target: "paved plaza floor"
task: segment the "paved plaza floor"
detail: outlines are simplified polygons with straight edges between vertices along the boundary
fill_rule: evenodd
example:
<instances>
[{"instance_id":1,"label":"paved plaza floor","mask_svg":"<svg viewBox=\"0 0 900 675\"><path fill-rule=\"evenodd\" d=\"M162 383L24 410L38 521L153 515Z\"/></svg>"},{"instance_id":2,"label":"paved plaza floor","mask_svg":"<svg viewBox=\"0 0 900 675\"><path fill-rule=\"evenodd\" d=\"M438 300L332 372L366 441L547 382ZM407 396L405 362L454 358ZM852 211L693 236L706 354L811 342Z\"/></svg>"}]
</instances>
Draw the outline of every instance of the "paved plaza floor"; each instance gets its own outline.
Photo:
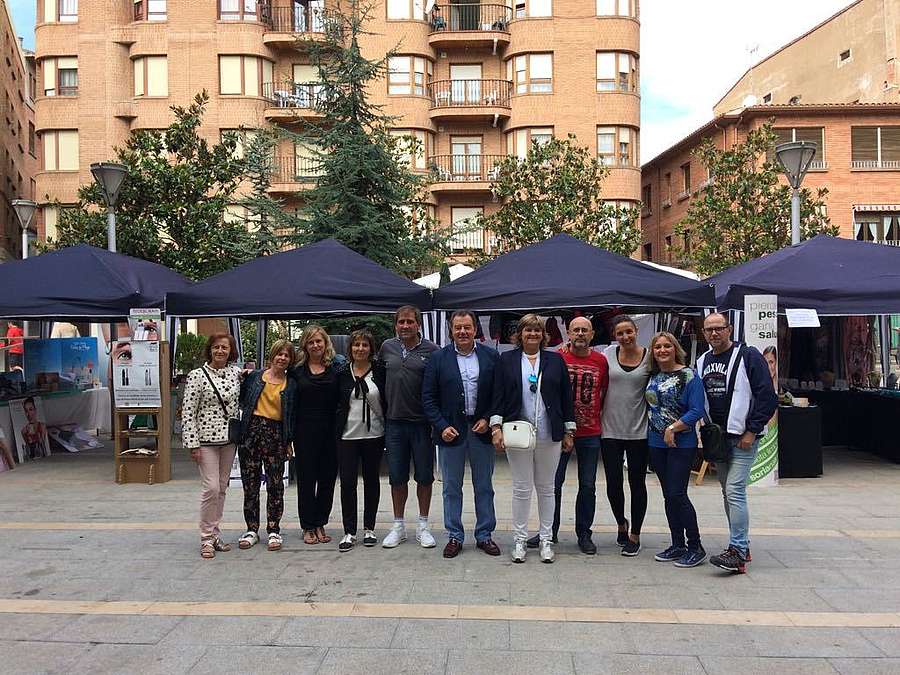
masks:
<instances>
[{"instance_id":1,"label":"paved plaza floor","mask_svg":"<svg viewBox=\"0 0 900 675\"><path fill-rule=\"evenodd\" d=\"M687 571L653 561L653 554L668 544L657 478L648 475L650 505L639 557L620 557L602 478L598 477L597 556L581 555L572 534L576 470L572 465L564 492L563 525L556 564L542 565L533 551L522 566L509 562L511 481L505 459L498 460L495 484L501 558L487 557L468 542L460 558L444 560L440 483L436 483L432 520L439 547L425 551L411 540L394 550L360 547L348 553L338 553L340 503L336 498L329 545L304 546L297 531L295 486L286 491L285 548L271 553L264 546L218 554L213 561L200 560L196 528L199 488L195 468L179 450L171 482L160 485L115 485L110 452L55 456L0 476L0 570L0 673L155 673L464 673L498 675L502 673L900 673L900 467L862 453L828 449L823 479L785 480L777 487L751 490L753 561L746 576L729 576L707 564ZM714 475L689 491L698 512L705 548L715 554L727 541L721 495ZM241 487L230 488L226 508L226 539L234 543L242 532ZM377 533L382 537L391 518L385 478ZM467 527L475 520L468 487L464 513Z\"/></svg>"}]
</instances>

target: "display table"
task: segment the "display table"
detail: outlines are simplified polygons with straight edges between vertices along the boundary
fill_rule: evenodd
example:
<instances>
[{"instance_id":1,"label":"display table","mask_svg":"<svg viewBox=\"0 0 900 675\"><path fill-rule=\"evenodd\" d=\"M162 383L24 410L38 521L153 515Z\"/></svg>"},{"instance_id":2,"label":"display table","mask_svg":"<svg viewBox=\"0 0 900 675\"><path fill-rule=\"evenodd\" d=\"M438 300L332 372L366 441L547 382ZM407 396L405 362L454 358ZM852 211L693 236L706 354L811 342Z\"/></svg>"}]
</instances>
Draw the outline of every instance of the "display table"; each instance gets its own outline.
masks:
<instances>
[{"instance_id":1,"label":"display table","mask_svg":"<svg viewBox=\"0 0 900 675\"><path fill-rule=\"evenodd\" d=\"M46 426L52 426L75 423L83 429L88 431L96 429L108 433L110 429L110 394L106 387L78 392L59 392L35 395L42 400ZM0 404L0 426L8 439L14 438L9 402L3 400Z\"/></svg>"},{"instance_id":2,"label":"display table","mask_svg":"<svg viewBox=\"0 0 900 675\"><path fill-rule=\"evenodd\" d=\"M779 478L808 478L821 476L823 472L822 453L822 410L817 407L798 407L780 406L778 410L778 474Z\"/></svg>"},{"instance_id":3,"label":"display table","mask_svg":"<svg viewBox=\"0 0 900 675\"><path fill-rule=\"evenodd\" d=\"M900 417L900 392L888 390L851 390L847 391L801 391L798 395L807 397L821 409L822 423L822 445L841 445L874 453L892 461L900 463L900 437L896 432L896 422Z\"/></svg>"}]
</instances>

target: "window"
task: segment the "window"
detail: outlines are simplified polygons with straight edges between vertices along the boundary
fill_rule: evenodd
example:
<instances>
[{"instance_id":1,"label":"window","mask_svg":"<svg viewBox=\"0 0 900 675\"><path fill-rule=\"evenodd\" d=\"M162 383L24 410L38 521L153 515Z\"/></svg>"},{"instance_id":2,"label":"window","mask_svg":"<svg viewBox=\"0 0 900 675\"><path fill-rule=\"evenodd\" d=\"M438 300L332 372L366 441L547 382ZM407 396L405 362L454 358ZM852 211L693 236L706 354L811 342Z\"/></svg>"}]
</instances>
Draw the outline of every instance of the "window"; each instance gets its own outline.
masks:
<instances>
[{"instance_id":1,"label":"window","mask_svg":"<svg viewBox=\"0 0 900 675\"><path fill-rule=\"evenodd\" d=\"M630 53L612 52L597 52L597 91L614 91L633 92L637 91L637 58Z\"/></svg>"},{"instance_id":2,"label":"window","mask_svg":"<svg viewBox=\"0 0 900 675\"><path fill-rule=\"evenodd\" d=\"M262 95L262 83L273 81L273 63L269 60L254 56L219 55L220 93L224 95L235 95L258 96Z\"/></svg>"},{"instance_id":3,"label":"window","mask_svg":"<svg viewBox=\"0 0 900 675\"><path fill-rule=\"evenodd\" d=\"M607 166L618 166L623 167L636 166L637 154L636 144L637 140L637 131L629 127L621 126L617 127L597 127L597 155L600 162Z\"/></svg>"},{"instance_id":4,"label":"window","mask_svg":"<svg viewBox=\"0 0 900 675\"><path fill-rule=\"evenodd\" d=\"M236 141L236 146L233 155L233 159L243 159L245 156L245 150L260 131L253 129L220 129L220 142L224 141L229 133L233 135Z\"/></svg>"},{"instance_id":5,"label":"window","mask_svg":"<svg viewBox=\"0 0 900 675\"><path fill-rule=\"evenodd\" d=\"M389 57L388 68L388 93L394 95L425 95L426 86L431 82L433 69L432 62L422 57L404 56Z\"/></svg>"},{"instance_id":6,"label":"window","mask_svg":"<svg viewBox=\"0 0 900 675\"><path fill-rule=\"evenodd\" d=\"M691 167L690 162L684 164L680 166L682 181L682 191L679 195L679 198L683 199L690 193L691 187Z\"/></svg>"},{"instance_id":7,"label":"window","mask_svg":"<svg viewBox=\"0 0 900 675\"><path fill-rule=\"evenodd\" d=\"M167 21L167 15L166 0L134 0L134 21L140 21L144 20L153 21Z\"/></svg>"},{"instance_id":8,"label":"window","mask_svg":"<svg viewBox=\"0 0 900 675\"><path fill-rule=\"evenodd\" d=\"M33 158L35 155L35 127L32 122L28 122L28 149Z\"/></svg>"},{"instance_id":9,"label":"window","mask_svg":"<svg viewBox=\"0 0 900 675\"><path fill-rule=\"evenodd\" d=\"M772 93L768 93L763 96L763 104L768 104L772 102Z\"/></svg>"},{"instance_id":10,"label":"window","mask_svg":"<svg viewBox=\"0 0 900 675\"><path fill-rule=\"evenodd\" d=\"M547 17L552 16L552 0L515 0L514 14L515 18L536 17Z\"/></svg>"},{"instance_id":11,"label":"window","mask_svg":"<svg viewBox=\"0 0 900 675\"><path fill-rule=\"evenodd\" d=\"M673 244L672 237L673 236L669 235L664 238L665 241L666 257L667 262L671 262L673 259Z\"/></svg>"},{"instance_id":12,"label":"window","mask_svg":"<svg viewBox=\"0 0 900 675\"><path fill-rule=\"evenodd\" d=\"M528 151L533 143L540 144L545 144L552 140L554 135L552 126L545 128L528 128L518 129L507 134L507 154L524 159L527 155Z\"/></svg>"},{"instance_id":13,"label":"window","mask_svg":"<svg viewBox=\"0 0 900 675\"><path fill-rule=\"evenodd\" d=\"M851 60L851 51L852 50L848 49L843 51L839 54L839 65Z\"/></svg>"},{"instance_id":14,"label":"window","mask_svg":"<svg viewBox=\"0 0 900 675\"><path fill-rule=\"evenodd\" d=\"M802 141L814 143L816 146L816 154L810 166L810 170L823 169L826 167L825 157L824 134L824 127L807 127L805 128L774 128L773 131L776 136L775 146L784 143ZM775 161L774 150L768 156L768 160Z\"/></svg>"},{"instance_id":15,"label":"window","mask_svg":"<svg viewBox=\"0 0 900 675\"><path fill-rule=\"evenodd\" d=\"M484 230L479 227L474 229L473 224L483 213L483 207L455 207L451 209L452 233L450 244L452 250L458 252L470 250L484 250Z\"/></svg>"},{"instance_id":16,"label":"window","mask_svg":"<svg viewBox=\"0 0 900 675\"><path fill-rule=\"evenodd\" d=\"M665 194L666 196L663 203L663 206L671 206L671 202L673 194L672 191L672 176L670 172L667 172L664 177L665 189Z\"/></svg>"},{"instance_id":17,"label":"window","mask_svg":"<svg viewBox=\"0 0 900 675\"><path fill-rule=\"evenodd\" d=\"M164 97L168 95L167 56L148 56L134 59L133 63L134 75L134 96Z\"/></svg>"},{"instance_id":18,"label":"window","mask_svg":"<svg viewBox=\"0 0 900 675\"><path fill-rule=\"evenodd\" d=\"M78 130L56 130L42 132L44 166L44 170L51 171L79 170Z\"/></svg>"},{"instance_id":19,"label":"window","mask_svg":"<svg viewBox=\"0 0 900 675\"><path fill-rule=\"evenodd\" d=\"M596 7L597 16L617 16L636 17L637 13L637 0L597 0Z\"/></svg>"},{"instance_id":20,"label":"window","mask_svg":"<svg viewBox=\"0 0 900 675\"><path fill-rule=\"evenodd\" d=\"M77 57L56 57L41 60L43 75L45 96L74 96L78 94L78 62Z\"/></svg>"},{"instance_id":21,"label":"window","mask_svg":"<svg viewBox=\"0 0 900 675\"><path fill-rule=\"evenodd\" d=\"M875 212L855 212L854 217L854 236L856 240L881 243L893 246L900 246L900 213L892 212L881 213Z\"/></svg>"},{"instance_id":22,"label":"window","mask_svg":"<svg viewBox=\"0 0 900 675\"><path fill-rule=\"evenodd\" d=\"M398 139L398 148L401 160L414 169L423 170L427 169L427 160L432 154L429 144L432 136L425 131L410 129L392 129L389 134Z\"/></svg>"},{"instance_id":23,"label":"window","mask_svg":"<svg viewBox=\"0 0 900 675\"><path fill-rule=\"evenodd\" d=\"M78 0L58 0L58 22L77 22L78 18Z\"/></svg>"},{"instance_id":24,"label":"window","mask_svg":"<svg viewBox=\"0 0 900 675\"><path fill-rule=\"evenodd\" d=\"M516 94L530 93L543 93L552 92L552 80L553 74L552 53L536 53L517 56L507 61L507 79L514 81Z\"/></svg>"},{"instance_id":25,"label":"window","mask_svg":"<svg viewBox=\"0 0 900 675\"><path fill-rule=\"evenodd\" d=\"M851 168L878 169L900 169L900 127L896 126L886 127L851 127Z\"/></svg>"},{"instance_id":26,"label":"window","mask_svg":"<svg viewBox=\"0 0 900 675\"><path fill-rule=\"evenodd\" d=\"M42 206L42 211L44 227L44 233L47 240L53 239L54 240L58 239L57 232L58 217L59 208L55 206Z\"/></svg>"},{"instance_id":27,"label":"window","mask_svg":"<svg viewBox=\"0 0 900 675\"><path fill-rule=\"evenodd\" d=\"M647 261L652 261L652 243L647 243L643 245L642 256L642 260Z\"/></svg>"},{"instance_id":28,"label":"window","mask_svg":"<svg viewBox=\"0 0 900 675\"><path fill-rule=\"evenodd\" d=\"M652 191L652 184L647 184L642 187L642 212L646 212L648 215L651 211Z\"/></svg>"},{"instance_id":29,"label":"window","mask_svg":"<svg viewBox=\"0 0 900 675\"><path fill-rule=\"evenodd\" d=\"M426 20L426 7L425 0L387 0L387 18L390 20Z\"/></svg>"},{"instance_id":30,"label":"window","mask_svg":"<svg viewBox=\"0 0 900 675\"><path fill-rule=\"evenodd\" d=\"M258 5L257 0L219 0L219 19L223 21L258 21Z\"/></svg>"}]
</instances>

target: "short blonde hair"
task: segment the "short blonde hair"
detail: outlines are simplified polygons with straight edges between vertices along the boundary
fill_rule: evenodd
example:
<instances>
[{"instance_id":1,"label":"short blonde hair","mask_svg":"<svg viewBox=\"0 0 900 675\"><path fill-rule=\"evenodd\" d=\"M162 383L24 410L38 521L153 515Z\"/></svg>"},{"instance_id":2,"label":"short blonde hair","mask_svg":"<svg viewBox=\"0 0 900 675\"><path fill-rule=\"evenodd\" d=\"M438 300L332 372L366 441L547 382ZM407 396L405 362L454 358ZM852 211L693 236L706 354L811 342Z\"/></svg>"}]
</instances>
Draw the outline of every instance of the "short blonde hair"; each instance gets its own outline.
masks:
<instances>
[{"instance_id":1,"label":"short blonde hair","mask_svg":"<svg viewBox=\"0 0 900 675\"><path fill-rule=\"evenodd\" d=\"M288 367L292 366L297 360L297 351L293 343L286 339L278 339L272 346L269 352L269 365L271 365L277 355L283 351L287 351L289 356L290 362Z\"/></svg>"},{"instance_id":2,"label":"short blonde hair","mask_svg":"<svg viewBox=\"0 0 900 675\"><path fill-rule=\"evenodd\" d=\"M329 335L319 324L308 324L303 330L299 342L299 348L297 356L297 364L302 365L307 362L308 356L306 348L307 343L317 334L321 335L325 342L325 351L323 357L323 362L326 366L331 364L335 360L336 353Z\"/></svg>"},{"instance_id":3,"label":"short blonde hair","mask_svg":"<svg viewBox=\"0 0 900 675\"><path fill-rule=\"evenodd\" d=\"M666 339L672 344L675 351L675 358L676 362L686 365L687 354L679 342L672 333L666 331L662 331L653 336L650 343L649 350L649 357L648 365L651 373L655 374L660 372L660 367L653 354L653 350L657 342L662 339Z\"/></svg>"},{"instance_id":4,"label":"short blonde hair","mask_svg":"<svg viewBox=\"0 0 900 675\"><path fill-rule=\"evenodd\" d=\"M521 317L518 322L516 328L516 339L517 343L521 348L521 335L525 328L536 326L540 328L542 332L541 349L546 348L548 341L548 337L545 325L545 320L535 313L530 313Z\"/></svg>"}]
</instances>

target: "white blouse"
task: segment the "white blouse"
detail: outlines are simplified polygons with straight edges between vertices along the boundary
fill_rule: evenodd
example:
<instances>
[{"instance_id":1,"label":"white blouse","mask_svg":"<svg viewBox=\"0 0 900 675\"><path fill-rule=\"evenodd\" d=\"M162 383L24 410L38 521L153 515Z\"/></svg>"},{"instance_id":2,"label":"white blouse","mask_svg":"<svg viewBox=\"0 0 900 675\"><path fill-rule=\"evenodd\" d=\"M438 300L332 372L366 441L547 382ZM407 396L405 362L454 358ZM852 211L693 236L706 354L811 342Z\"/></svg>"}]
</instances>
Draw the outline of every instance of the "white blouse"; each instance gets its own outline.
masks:
<instances>
[{"instance_id":1,"label":"white blouse","mask_svg":"<svg viewBox=\"0 0 900 675\"><path fill-rule=\"evenodd\" d=\"M189 373L186 382L182 407L182 426L183 444L186 449L193 449L205 445L224 445L228 443L228 419L238 416L239 407L238 403L241 381L241 369L235 365L229 365L217 370L205 364ZM209 380L203 371L209 375L224 403L227 411L227 417Z\"/></svg>"}]
</instances>

